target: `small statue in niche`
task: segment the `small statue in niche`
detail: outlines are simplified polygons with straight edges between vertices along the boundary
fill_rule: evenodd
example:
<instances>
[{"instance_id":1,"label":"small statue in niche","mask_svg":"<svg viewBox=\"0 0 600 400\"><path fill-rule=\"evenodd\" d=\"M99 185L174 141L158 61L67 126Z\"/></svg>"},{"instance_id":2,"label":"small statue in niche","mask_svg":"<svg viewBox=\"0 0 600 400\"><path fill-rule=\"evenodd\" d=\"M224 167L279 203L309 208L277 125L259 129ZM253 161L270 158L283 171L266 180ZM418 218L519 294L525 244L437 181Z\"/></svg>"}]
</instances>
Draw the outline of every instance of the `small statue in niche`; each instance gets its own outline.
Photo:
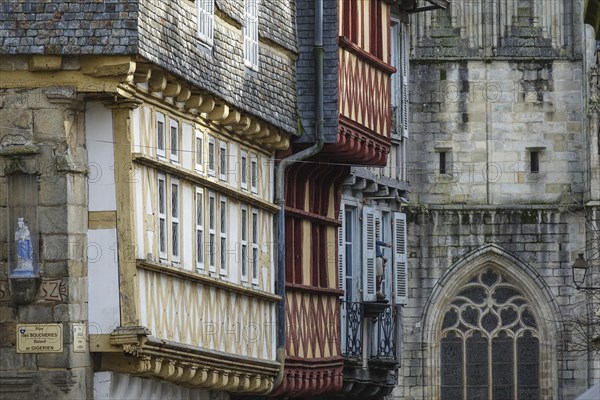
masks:
<instances>
[{"instance_id":1,"label":"small statue in niche","mask_svg":"<svg viewBox=\"0 0 600 400\"><path fill-rule=\"evenodd\" d=\"M24 218L18 217L17 228L15 232L15 239L17 250L17 258L16 269L12 272L23 274L33 274L34 270L33 265L33 248L29 230L27 225L24 221Z\"/></svg>"}]
</instances>

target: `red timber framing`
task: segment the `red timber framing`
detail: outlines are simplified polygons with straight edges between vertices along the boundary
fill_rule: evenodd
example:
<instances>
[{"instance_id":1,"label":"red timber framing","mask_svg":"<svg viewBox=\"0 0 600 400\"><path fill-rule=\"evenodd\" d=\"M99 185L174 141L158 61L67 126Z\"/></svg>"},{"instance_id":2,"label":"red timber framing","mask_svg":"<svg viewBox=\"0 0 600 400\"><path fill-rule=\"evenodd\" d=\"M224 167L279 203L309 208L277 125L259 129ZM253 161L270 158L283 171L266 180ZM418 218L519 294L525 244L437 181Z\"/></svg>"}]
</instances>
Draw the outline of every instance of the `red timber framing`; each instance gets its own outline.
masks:
<instances>
[{"instance_id":1,"label":"red timber framing","mask_svg":"<svg viewBox=\"0 0 600 400\"><path fill-rule=\"evenodd\" d=\"M338 101L339 119L339 131L335 151L344 156L346 161L359 164L381 166L385 165L390 148L391 122L391 76L396 70L390 63L390 6L386 1L378 0L369 1L355 0L340 1L341 16L338 57L338 79L339 97Z\"/></svg>"},{"instance_id":2,"label":"red timber framing","mask_svg":"<svg viewBox=\"0 0 600 400\"><path fill-rule=\"evenodd\" d=\"M338 219L342 182L349 172L349 167L337 164L335 159L320 156L296 164L289 168L286 178L286 334L286 357L283 383L270 395L311 398L318 395L342 391L343 380L343 358L341 354L339 317L340 313L339 296L343 293L337 288L336 263L337 258L336 233L340 223Z\"/></svg>"},{"instance_id":3,"label":"red timber framing","mask_svg":"<svg viewBox=\"0 0 600 400\"><path fill-rule=\"evenodd\" d=\"M293 398L313 398L320 395L341 393L343 385L343 357L341 353L340 306L339 297L344 293L338 288L337 269L337 242L342 181L349 175L351 165L384 166L390 149L391 121L391 74L396 71L390 64L390 3L382 0L338 0L338 59L337 82L339 91L338 108L338 130L335 142L326 144L318 156L297 163L288 168L285 181L286 289L286 356L282 384L269 396L281 396ZM293 147L277 157L283 157L298 151L302 147Z\"/></svg>"}]
</instances>

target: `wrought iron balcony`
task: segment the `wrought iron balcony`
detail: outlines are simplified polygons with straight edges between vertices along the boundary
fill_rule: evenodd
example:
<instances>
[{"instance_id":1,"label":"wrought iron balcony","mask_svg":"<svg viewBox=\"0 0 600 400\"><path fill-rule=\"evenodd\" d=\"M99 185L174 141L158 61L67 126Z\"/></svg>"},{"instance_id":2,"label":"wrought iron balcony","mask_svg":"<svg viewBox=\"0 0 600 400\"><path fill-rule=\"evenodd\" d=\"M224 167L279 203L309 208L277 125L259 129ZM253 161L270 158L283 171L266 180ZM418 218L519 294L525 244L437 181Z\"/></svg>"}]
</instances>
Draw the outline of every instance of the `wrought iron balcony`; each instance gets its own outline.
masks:
<instances>
[{"instance_id":1,"label":"wrought iron balcony","mask_svg":"<svg viewBox=\"0 0 600 400\"><path fill-rule=\"evenodd\" d=\"M399 360L400 340L400 315L398 306L379 303L381 312L374 315L365 313L365 303L357 302L342 302L342 353L346 359L358 361L365 358L369 361L376 361L397 364Z\"/></svg>"}]
</instances>

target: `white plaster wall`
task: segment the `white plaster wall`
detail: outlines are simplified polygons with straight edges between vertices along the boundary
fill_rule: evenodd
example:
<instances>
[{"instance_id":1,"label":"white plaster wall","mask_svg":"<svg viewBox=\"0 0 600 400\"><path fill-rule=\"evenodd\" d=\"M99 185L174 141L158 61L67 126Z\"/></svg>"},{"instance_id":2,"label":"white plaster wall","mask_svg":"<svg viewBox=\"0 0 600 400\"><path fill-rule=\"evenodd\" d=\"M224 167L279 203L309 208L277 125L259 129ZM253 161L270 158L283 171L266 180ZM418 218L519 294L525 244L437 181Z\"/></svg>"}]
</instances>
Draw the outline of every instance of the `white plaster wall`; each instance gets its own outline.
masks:
<instances>
[{"instance_id":1,"label":"white plaster wall","mask_svg":"<svg viewBox=\"0 0 600 400\"><path fill-rule=\"evenodd\" d=\"M240 244L240 227L239 229L241 211L239 202L228 199L229 207L228 230L228 249L229 273L227 278L230 282L239 284L240 282L241 272L239 267L241 259Z\"/></svg>"},{"instance_id":2,"label":"white plaster wall","mask_svg":"<svg viewBox=\"0 0 600 400\"><path fill-rule=\"evenodd\" d=\"M236 188L240 188L240 163L240 152L238 144L233 141L229 142L228 157L228 166L227 179L228 183Z\"/></svg>"},{"instance_id":3,"label":"white plaster wall","mask_svg":"<svg viewBox=\"0 0 600 400\"><path fill-rule=\"evenodd\" d=\"M145 168L138 165L133 165L136 171L135 176L135 184L137 203L138 207L135 207L136 221L135 225L136 229L136 242L137 258L142 259L146 258L147 253L144 244L144 231L145 227L144 220L145 211L143 193L144 195L143 186L144 183L143 176Z\"/></svg>"},{"instance_id":4,"label":"white plaster wall","mask_svg":"<svg viewBox=\"0 0 600 400\"><path fill-rule=\"evenodd\" d=\"M191 125L187 123L182 123L182 142L180 148L180 155L183 168L194 170L193 161L193 155L195 151L195 147L193 141L193 130Z\"/></svg>"},{"instance_id":5,"label":"white plaster wall","mask_svg":"<svg viewBox=\"0 0 600 400\"><path fill-rule=\"evenodd\" d=\"M140 127L140 121L143 109L139 108L136 108L132 110L131 124L132 128L132 150L135 154L141 152L141 137L142 133Z\"/></svg>"},{"instance_id":6,"label":"white plaster wall","mask_svg":"<svg viewBox=\"0 0 600 400\"><path fill-rule=\"evenodd\" d=\"M85 120L86 138L86 146L88 150L88 163L90 171L88 178L89 188L89 211L103 211L116 209L114 164L112 116L112 111L99 102L88 102L86 105L86 116Z\"/></svg>"},{"instance_id":7,"label":"white plaster wall","mask_svg":"<svg viewBox=\"0 0 600 400\"><path fill-rule=\"evenodd\" d=\"M193 255L193 249L195 242L194 238L195 228L195 207L194 200L195 192L189 184L182 184L182 202L180 222L182 226L181 255L181 263L183 268L189 271L196 271L196 264Z\"/></svg>"},{"instance_id":8,"label":"white plaster wall","mask_svg":"<svg viewBox=\"0 0 600 400\"><path fill-rule=\"evenodd\" d=\"M119 400L138 400L142 399L147 400L183 399L190 400L229 400L229 395L223 392L217 392L200 389L195 389L182 386L155 379L141 378L127 374L123 374L112 372L96 372L94 375L94 400L112 399Z\"/></svg>"},{"instance_id":9,"label":"white plaster wall","mask_svg":"<svg viewBox=\"0 0 600 400\"><path fill-rule=\"evenodd\" d=\"M88 230L88 284L89 334L107 334L120 325L119 286L119 281L117 257L117 244L116 229Z\"/></svg>"}]
</instances>

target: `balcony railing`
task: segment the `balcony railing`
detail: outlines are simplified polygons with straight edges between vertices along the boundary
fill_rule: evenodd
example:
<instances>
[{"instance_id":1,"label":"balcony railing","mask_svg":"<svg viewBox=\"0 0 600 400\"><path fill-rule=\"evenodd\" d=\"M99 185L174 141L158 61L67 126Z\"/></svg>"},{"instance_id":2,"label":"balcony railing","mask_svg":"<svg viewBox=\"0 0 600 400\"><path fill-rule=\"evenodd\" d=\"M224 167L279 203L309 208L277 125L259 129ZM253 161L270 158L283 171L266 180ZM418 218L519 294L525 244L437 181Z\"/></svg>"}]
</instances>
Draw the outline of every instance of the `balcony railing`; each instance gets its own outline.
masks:
<instances>
[{"instance_id":1,"label":"balcony railing","mask_svg":"<svg viewBox=\"0 0 600 400\"><path fill-rule=\"evenodd\" d=\"M361 359L365 357L370 361L397 362L400 342L399 310L397 306L377 303L378 312L365 312L366 303L357 302L342 302L342 351L345 358L350 359ZM366 326L366 337L363 338Z\"/></svg>"}]
</instances>

